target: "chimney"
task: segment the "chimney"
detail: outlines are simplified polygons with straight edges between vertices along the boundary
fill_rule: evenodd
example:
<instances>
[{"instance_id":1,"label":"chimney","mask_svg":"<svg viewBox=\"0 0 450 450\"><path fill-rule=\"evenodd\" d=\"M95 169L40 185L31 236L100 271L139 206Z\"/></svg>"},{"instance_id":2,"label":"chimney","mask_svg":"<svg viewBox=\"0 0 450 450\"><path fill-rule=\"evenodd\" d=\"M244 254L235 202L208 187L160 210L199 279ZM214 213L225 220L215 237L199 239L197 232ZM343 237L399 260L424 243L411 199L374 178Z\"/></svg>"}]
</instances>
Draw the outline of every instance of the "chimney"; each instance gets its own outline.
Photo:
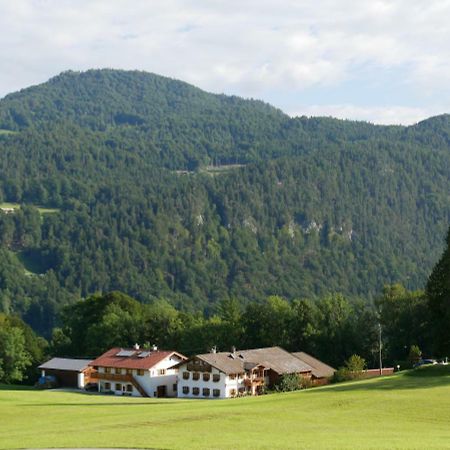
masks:
<instances>
[{"instance_id":1,"label":"chimney","mask_svg":"<svg viewBox=\"0 0 450 450\"><path fill-rule=\"evenodd\" d=\"M135 343L133 347L135 350L139 350L140 348L139 344L137 343Z\"/></svg>"},{"instance_id":2,"label":"chimney","mask_svg":"<svg viewBox=\"0 0 450 450\"><path fill-rule=\"evenodd\" d=\"M157 351L158 349L159 348L155 345L153 345L152 348L153 351Z\"/></svg>"},{"instance_id":3,"label":"chimney","mask_svg":"<svg viewBox=\"0 0 450 450\"><path fill-rule=\"evenodd\" d=\"M210 353L214 354L217 353L217 347L215 346L213 346L210 351Z\"/></svg>"},{"instance_id":4,"label":"chimney","mask_svg":"<svg viewBox=\"0 0 450 450\"><path fill-rule=\"evenodd\" d=\"M231 351L233 354L233 356L236 352L236 347L234 346L232 346Z\"/></svg>"}]
</instances>

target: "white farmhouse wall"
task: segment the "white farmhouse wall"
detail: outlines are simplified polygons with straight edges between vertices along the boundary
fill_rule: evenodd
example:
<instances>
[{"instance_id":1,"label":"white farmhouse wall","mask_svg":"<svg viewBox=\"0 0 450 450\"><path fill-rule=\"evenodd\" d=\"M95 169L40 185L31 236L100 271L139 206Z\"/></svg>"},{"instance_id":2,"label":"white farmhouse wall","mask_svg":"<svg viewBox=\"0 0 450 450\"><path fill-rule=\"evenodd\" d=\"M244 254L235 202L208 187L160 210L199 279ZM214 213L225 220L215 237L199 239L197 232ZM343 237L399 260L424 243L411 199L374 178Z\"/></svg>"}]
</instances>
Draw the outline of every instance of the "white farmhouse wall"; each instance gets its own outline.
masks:
<instances>
[{"instance_id":1,"label":"white farmhouse wall","mask_svg":"<svg viewBox=\"0 0 450 450\"><path fill-rule=\"evenodd\" d=\"M181 365L178 374L178 397L183 398L209 398L213 399L222 398L229 398L233 396L232 393L234 391L236 396L240 389L244 388L244 377L237 377L233 380L229 376L213 367L211 372L198 372L201 377L197 380L193 380L193 371L187 371L187 365ZM203 373L210 373L210 377L209 381L203 381ZM210 388L210 395L208 396L203 395L203 388ZM220 389L220 394L217 398L213 394L214 389ZM219 375L220 378L218 382L213 381L213 374ZM193 388L199 388L199 395L193 395ZM185 372L189 373L189 379L183 379L183 373ZM183 393L183 387L188 387L189 391L187 394Z\"/></svg>"},{"instance_id":2,"label":"white farmhouse wall","mask_svg":"<svg viewBox=\"0 0 450 450\"><path fill-rule=\"evenodd\" d=\"M172 367L182 361L179 357L173 355L173 356L162 361L156 365L151 369L144 372L144 376L135 375L136 379L150 397L157 397L157 390L158 386L166 386L166 395L169 397L177 397L177 391L174 387L177 383L177 379L178 369L173 369ZM161 370L165 370L165 374L161 374Z\"/></svg>"},{"instance_id":3,"label":"white farmhouse wall","mask_svg":"<svg viewBox=\"0 0 450 450\"><path fill-rule=\"evenodd\" d=\"M79 389L83 389L85 385L85 379L84 374L83 372L79 372L77 376L77 385Z\"/></svg>"},{"instance_id":4,"label":"white farmhouse wall","mask_svg":"<svg viewBox=\"0 0 450 450\"><path fill-rule=\"evenodd\" d=\"M158 386L166 386L166 397L177 397L177 390L176 386L178 369L172 368L175 365L181 362L181 358L174 355L172 357L164 359L150 369L144 371L144 375L138 375L138 371L135 369L132 370L132 375L145 391L149 397L156 397ZM114 380L106 380L99 381L99 391L104 392L108 391L105 386L106 382L110 384L110 391L117 395L124 395L141 396L138 390L129 382ZM104 366L97 369L101 373L106 373ZM126 385L132 385L132 390L128 391ZM122 373L126 373L126 369L122 369ZM111 373L115 373L114 368ZM120 386L120 390L115 388Z\"/></svg>"}]
</instances>

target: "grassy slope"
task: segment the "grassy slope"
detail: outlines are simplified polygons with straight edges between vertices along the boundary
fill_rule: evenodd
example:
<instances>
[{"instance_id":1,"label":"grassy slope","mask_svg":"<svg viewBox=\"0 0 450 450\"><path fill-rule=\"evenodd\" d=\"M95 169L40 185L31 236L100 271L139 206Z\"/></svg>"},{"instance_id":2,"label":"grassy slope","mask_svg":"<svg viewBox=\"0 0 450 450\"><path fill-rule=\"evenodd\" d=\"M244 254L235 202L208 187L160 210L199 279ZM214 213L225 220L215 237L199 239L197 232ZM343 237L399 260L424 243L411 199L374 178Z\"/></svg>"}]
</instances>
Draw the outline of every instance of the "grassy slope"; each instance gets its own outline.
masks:
<instances>
[{"instance_id":1,"label":"grassy slope","mask_svg":"<svg viewBox=\"0 0 450 450\"><path fill-rule=\"evenodd\" d=\"M0 448L53 447L224 448L438 448L450 448L450 368L438 368L434 367L409 374L405 373L388 378L343 384L293 393L220 401L142 399L66 393L54 391L0 390Z\"/></svg>"}]
</instances>

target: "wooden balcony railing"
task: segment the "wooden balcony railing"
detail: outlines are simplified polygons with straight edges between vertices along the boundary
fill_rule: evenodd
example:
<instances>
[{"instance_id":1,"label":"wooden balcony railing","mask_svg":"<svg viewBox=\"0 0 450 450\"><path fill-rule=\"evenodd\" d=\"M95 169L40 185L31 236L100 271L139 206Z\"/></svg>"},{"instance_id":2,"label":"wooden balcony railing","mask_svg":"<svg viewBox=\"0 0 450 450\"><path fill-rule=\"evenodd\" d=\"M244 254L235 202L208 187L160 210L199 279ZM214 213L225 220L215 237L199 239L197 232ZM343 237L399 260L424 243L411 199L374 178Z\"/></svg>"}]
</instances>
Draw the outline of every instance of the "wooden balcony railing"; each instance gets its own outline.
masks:
<instances>
[{"instance_id":1,"label":"wooden balcony railing","mask_svg":"<svg viewBox=\"0 0 450 450\"><path fill-rule=\"evenodd\" d=\"M248 378L244 379L244 384L245 386L260 385L264 384L264 378L262 377L254 377L252 378Z\"/></svg>"},{"instance_id":2,"label":"wooden balcony railing","mask_svg":"<svg viewBox=\"0 0 450 450\"><path fill-rule=\"evenodd\" d=\"M96 372L91 375L91 378L102 380L120 381L127 382L132 382L134 379L132 375L128 374L120 374L106 373Z\"/></svg>"},{"instance_id":3,"label":"wooden balcony railing","mask_svg":"<svg viewBox=\"0 0 450 450\"><path fill-rule=\"evenodd\" d=\"M120 374L104 373L96 372L91 375L91 378L94 379L112 381L118 381L131 383L138 391L143 397L148 397L148 395L144 388L140 384L131 374Z\"/></svg>"}]
</instances>

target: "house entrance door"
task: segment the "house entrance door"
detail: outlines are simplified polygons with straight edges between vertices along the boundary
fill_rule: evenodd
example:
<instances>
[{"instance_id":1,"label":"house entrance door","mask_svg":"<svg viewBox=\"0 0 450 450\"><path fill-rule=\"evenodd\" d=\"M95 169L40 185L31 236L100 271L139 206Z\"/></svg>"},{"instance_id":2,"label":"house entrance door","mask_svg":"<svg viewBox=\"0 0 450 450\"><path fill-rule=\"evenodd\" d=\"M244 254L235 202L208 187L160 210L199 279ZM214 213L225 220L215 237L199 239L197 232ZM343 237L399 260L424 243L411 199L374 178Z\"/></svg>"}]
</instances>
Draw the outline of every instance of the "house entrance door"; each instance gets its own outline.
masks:
<instances>
[{"instance_id":1,"label":"house entrance door","mask_svg":"<svg viewBox=\"0 0 450 450\"><path fill-rule=\"evenodd\" d=\"M162 386L157 386L157 397L166 397L167 393L167 387L164 385L160 385Z\"/></svg>"}]
</instances>

